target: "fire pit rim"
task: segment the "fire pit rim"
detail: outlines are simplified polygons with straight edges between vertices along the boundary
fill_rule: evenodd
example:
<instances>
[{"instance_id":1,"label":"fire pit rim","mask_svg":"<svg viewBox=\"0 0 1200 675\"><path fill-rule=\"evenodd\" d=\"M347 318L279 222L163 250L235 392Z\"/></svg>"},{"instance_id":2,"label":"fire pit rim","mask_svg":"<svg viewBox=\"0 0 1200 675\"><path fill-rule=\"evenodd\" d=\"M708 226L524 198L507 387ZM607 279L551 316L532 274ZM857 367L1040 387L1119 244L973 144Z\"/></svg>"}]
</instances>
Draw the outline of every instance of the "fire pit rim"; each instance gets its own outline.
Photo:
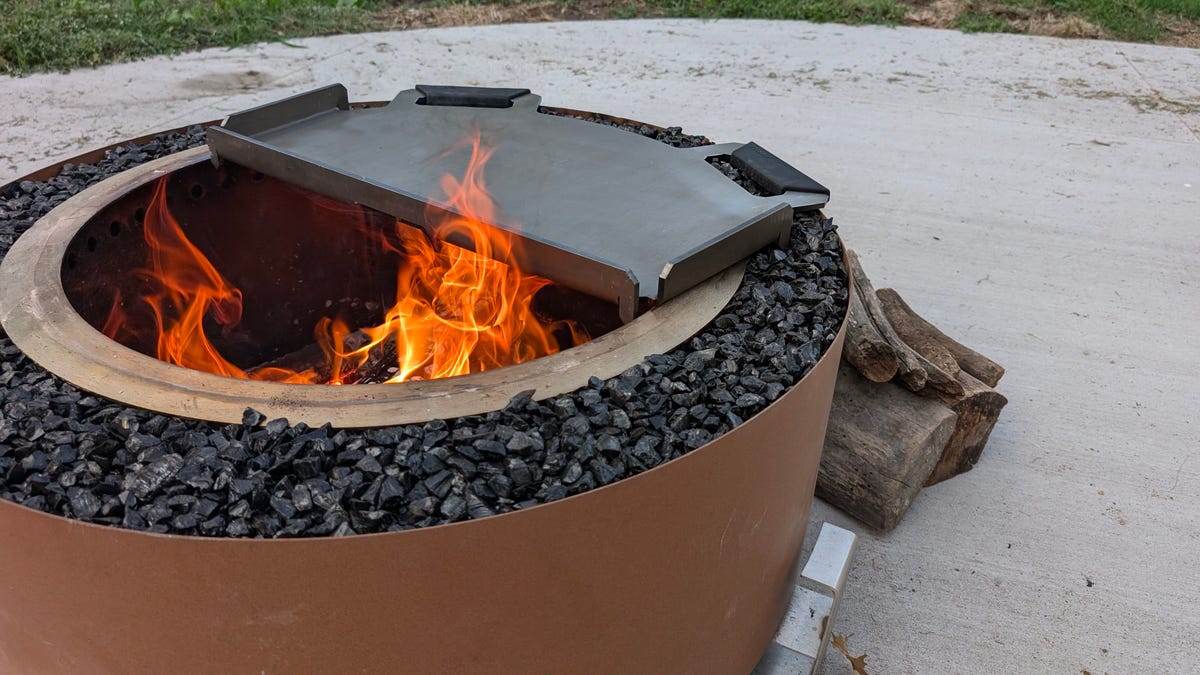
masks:
<instances>
[{"instance_id":1,"label":"fire pit rim","mask_svg":"<svg viewBox=\"0 0 1200 675\"><path fill-rule=\"evenodd\" d=\"M208 148L199 147L154 160L89 187L54 209L17 240L0 265L0 278L7 279L0 294L0 320L16 345L43 367L85 390L159 412L226 423L240 423L244 410L251 406L270 417L287 416L291 421L359 428L384 426L485 413L499 408L514 395L532 389L539 400L575 390L591 376L609 378L638 363L647 353L666 353L700 330L727 305L741 283L745 266L740 263L629 323L584 344L533 361L479 373L427 381L335 387L241 380L172 365L141 353L103 335L78 314L63 288L62 261L71 242L101 209L145 184L210 159Z\"/></svg>"}]
</instances>

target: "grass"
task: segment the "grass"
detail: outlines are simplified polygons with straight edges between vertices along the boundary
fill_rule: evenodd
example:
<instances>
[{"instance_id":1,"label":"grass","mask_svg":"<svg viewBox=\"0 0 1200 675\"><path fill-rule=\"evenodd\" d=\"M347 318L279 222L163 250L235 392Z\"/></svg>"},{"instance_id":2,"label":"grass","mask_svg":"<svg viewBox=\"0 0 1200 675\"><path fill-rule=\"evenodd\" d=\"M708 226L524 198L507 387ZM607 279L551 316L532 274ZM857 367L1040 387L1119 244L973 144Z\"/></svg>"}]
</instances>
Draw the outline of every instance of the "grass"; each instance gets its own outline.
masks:
<instances>
[{"instance_id":1,"label":"grass","mask_svg":"<svg viewBox=\"0 0 1200 675\"><path fill-rule=\"evenodd\" d=\"M0 0L0 74L22 74L39 70L61 70L219 46L231 46L303 36L358 31L370 26L375 2L331 0Z\"/></svg>"},{"instance_id":2,"label":"grass","mask_svg":"<svg viewBox=\"0 0 1200 675\"><path fill-rule=\"evenodd\" d=\"M1122 40L1142 42L1156 42L1164 35L1165 22L1183 23L1193 35L1200 35L1200 0L971 0L956 20L956 26L968 32L1020 32L1010 19L1038 14L1059 19L1072 18L1090 23L1103 31L1106 37Z\"/></svg>"},{"instance_id":3,"label":"grass","mask_svg":"<svg viewBox=\"0 0 1200 675\"><path fill-rule=\"evenodd\" d=\"M756 18L802 20L817 22L832 22L850 24L898 24L906 14L905 7L892 0L651 0L649 4L659 6L670 16L710 18Z\"/></svg>"},{"instance_id":4,"label":"grass","mask_svg":"<svg viewBox=\"0 0 1200 675\"><path fill-rule=\"evenodd\" d=\"M989 14L976 12L964 12L956 17L956 27L960 30L967 33L980 32L1016 32L1015 28L1007 19Z\"/></svg>"},{"instance_id":5,"label":"grass","mask_svg":"<svg viewBox=\"0 0 1200 675\"><path fill-rule=\"evenodd\" d=\"M384 29L395 26L396 12L413 11L420 16L401 24L406 27L429 27L454 23L451 16L468 5L487 5L497 11L476 14L474 21L539 20L527 10L543 0L0 0L0 74L19 75L37 71L63 70L212 47L238 45L316 35ZM1200 0L964 0L936 5L939 13L929 20L930 0L554 0L556 18L632 18L640 16L789 19L852 24L885 24L914 23L957 28L965 32L1028 32L1108 38L1200 46ZM1055 21L1076 26L1076 32L1054 32ZM1091 28L1081 34L1077 29L1084 21Z\"/></svg>"},{"instance_id":6,"label":"grass","mask_svg":"<svg viewBox=\"0 0 1200 675\"><path fill-rule=\"evenodd\" d=\"M1155 41L1163 32L1162 17L1177 18L1200 22L1200 0L1041 0L1045 7L1068 14L1080 16L1110 32L1114 37L1132 41Z\"/></svg>"}]
</instances>

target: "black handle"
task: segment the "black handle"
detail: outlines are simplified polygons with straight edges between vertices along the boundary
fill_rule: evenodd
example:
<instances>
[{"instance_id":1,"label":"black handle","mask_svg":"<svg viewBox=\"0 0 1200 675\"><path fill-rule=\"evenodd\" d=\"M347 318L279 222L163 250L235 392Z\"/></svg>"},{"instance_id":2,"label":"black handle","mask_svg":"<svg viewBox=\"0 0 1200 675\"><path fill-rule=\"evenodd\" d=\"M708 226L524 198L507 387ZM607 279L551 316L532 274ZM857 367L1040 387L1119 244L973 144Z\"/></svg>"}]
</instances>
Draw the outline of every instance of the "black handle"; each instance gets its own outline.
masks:
<instances>
[{"instance_id":1,"label":"black handle","mask_svg":"<svg viewBox=\"0 0 1200 675\"><path fill-rule=\"evenodd\" d=\"M507 108L513 106L513 100L530 93L530 89L516 88L504 88L428 85L417 85L416 89L424 96L416 102L422 105L492 108Z\"/></svg>"},{"instance_id":2,"label":"black handle","mask_svg":"<svg viewBox=\"0 0 1200 675\"><path fill-rule=\"evenodd\" d=\"M805 174L769 152L754 142L750 142L733 152L730 157L733 165L748 175L762 187L775 194L791 191L829 195L830 190Z\"/></svg>"}]
</instances>

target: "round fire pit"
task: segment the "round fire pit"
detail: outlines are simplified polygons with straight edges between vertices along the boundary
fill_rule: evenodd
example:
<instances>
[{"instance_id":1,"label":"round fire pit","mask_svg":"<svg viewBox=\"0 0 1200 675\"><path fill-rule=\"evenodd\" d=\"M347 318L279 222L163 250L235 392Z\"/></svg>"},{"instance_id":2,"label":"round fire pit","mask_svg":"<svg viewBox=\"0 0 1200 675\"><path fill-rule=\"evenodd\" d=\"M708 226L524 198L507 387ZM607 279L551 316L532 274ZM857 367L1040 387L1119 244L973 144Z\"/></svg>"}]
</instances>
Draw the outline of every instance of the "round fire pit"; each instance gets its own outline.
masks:
<instances>
[{"instance_id":1,"label":"round fire pit","mask_svg":"<svg viewBox=\"0 0 1200 675\"><path fill-rule=\"evenodd\" d=\"M135 386L155 386L145 407L169 413L162 416L84 396L18 354L5 334L0 448L0 561L0 672L183 672L748 672L761 655L783 614L805 530L842 342L845 287L832 300L838 319L813 334L804 285L772 278L774 266L819 271L820 247L837 237L799 213L790 251L765 251L722 275L579 348L489 373L421 384L381 402L374 387L293 385L294 395L254 392L271 414L345 429L294 427L243 411L245 391L227 394L219 377L171 367L106 339L86 316L85 285L71 291L92 237L96 249L120 239L111 223L135 224L136 208L114 219L114 202L144 186L153 171L187 171L205 158L193 150L98 185L56 211L58 227L22 235L4 265L56 286L0 311L7 331L11 322L56 321L56 339L16 344L65 380L125 401L126 392L95 367L99 353L132 370ZM285 440L329 448L316 464L319 482L348 484L314 528L339 511L343 526L322 533L355 534L382 505L407 509L387 522L397 531L319 538L301 529L299 539L238 538L226 528L209 531L190 515L211 494L229 527L240 501L280 521L274 532L250 528L240 536L287 536L277 493L308 484L290 476L298 460L321 454L308 449L286 458ZM266 458L262 467L214 452L234 472L224 480L138 482L172 456L186 466L208 446L198 438L234 440ZM484 494L491 465L511 482L513 466L536 467L542 482L509 499ZM110 495L102 478L93 481L97 509L79 495L89 460L126 474ZM383 502L371 485L409 474L401 447L414 458L402 501ZM424 466L472 447L500 454L473 462ZM129 511L153 509L158 501L179 513L127 522ZM255 476L265 486L261 505L236 493ZM428 482L444 472L453 485L444 499ZM342 408L375 410L375 421L340 416ZM13 183L2 198L19 201L29 184ZM459 493L479 509L446 509ZM412 493L434 500L429 514ZM649 135L675 133L634 123ZM645 445L655 459L633 455Z\"/></svg>"},{"instance_id":2,"label":"round fire pit","mask_svg":"<svg viewBox=\"0 0 1200 675\"><path fill-rule=\"evenodd\" d=\"M6 269L4 326L14 341L33 359L81 388L142 407L172 414L239 423L246 408L316 426L329 422L340 427L382 426L483 413L500 408L517 393L533 390L542 398L571 391L591 377L614 377L647 354L669 351L699 331L725 307L741 281L741 265L735 266L666 304L611 332L601 302L588 323L600 326L597 339L539 359L493 371L436 380L336 387L304 386L302 396L293 384L236 379L170 365L106 337L99 331L113 302L113 289L135 298L137 275L128 273L132 262L145 257L145 245L138 233L154 185L165 176L180 187L175 209L181 219L215 223L209 236L224 266L249 279L279 279L287 268L300 272L285 283L255 282L263 310L246 315L249 331L271 345L298 333L292 322L311 324L329 293L337 297L382 295L386 282L369 272L383 264L355 248L355 239L345 234L363 216L362 209L334 208L281 181L236 167L215 171L204 148L195 148L142 165L88 189L50 214L13 246ZM359 264L365 273L353 274L340 267ZM293 245L280 245L279 232L287 232Z\"/></svg>"}]
</instances>

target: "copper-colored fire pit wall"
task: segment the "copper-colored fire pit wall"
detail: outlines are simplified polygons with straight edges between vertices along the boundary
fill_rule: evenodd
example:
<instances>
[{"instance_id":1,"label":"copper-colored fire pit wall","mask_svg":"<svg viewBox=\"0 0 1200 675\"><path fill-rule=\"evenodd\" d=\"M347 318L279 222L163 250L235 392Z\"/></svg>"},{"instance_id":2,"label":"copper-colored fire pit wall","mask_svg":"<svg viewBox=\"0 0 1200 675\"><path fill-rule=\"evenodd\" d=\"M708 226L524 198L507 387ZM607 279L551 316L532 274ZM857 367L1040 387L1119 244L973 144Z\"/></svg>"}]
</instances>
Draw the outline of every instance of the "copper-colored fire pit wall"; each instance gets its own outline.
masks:
<instances>
[{"instance_id":1,"label":"copper-colored fire pit wall","mask_svg":"<svg viewBox=\"0 0 1200 675\"><path fill-rule=\"evenodd\" d=\"M524 511L435 528L337 539L242 540L163 536L79 523L0 500L0 673L367 673L749 673L781 620L805 532L845 328L815 368L778 401L728 434L691 453L638 476L587 493Z\"/></svg>"},{"instance_id":2,"label":"copper-colored fire pit wall","mask_svg":"<svg viewBox=\"0 0 1200 675\"><path fill-rule=\"evenodd\" d=\"M86 524L0 501L0 673L346 673L749 673L783 616L807 522L845 329L844 324L833 344L811 372L771 406L730 433L674 461L612 485L529 510L429 529L345 538L248 540L163 536Z\"/></svg>"}]
</instances>

